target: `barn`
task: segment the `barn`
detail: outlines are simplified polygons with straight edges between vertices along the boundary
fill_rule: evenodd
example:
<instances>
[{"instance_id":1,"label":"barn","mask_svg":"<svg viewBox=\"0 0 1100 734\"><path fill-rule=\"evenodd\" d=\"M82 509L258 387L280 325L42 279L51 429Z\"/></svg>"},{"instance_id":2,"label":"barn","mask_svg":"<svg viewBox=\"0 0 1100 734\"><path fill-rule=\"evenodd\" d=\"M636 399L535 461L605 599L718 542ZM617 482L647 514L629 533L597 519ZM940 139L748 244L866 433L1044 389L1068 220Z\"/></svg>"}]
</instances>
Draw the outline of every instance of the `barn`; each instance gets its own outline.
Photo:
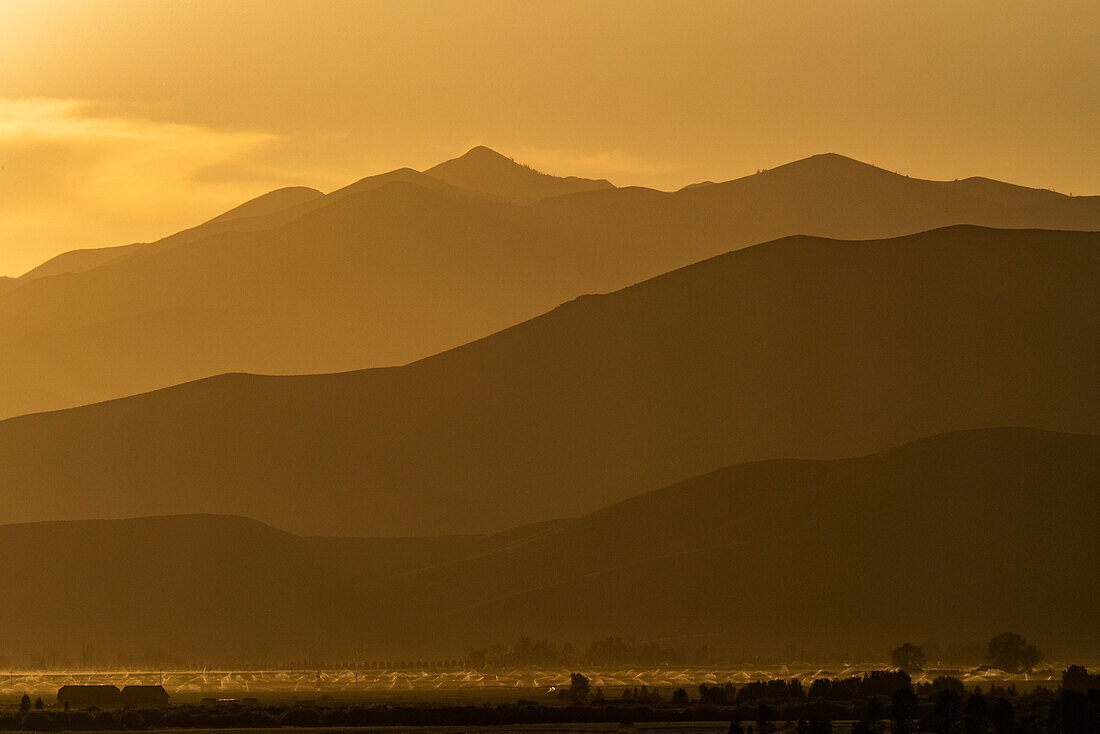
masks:
<instances>
[{"instance_id":1,"label":"barn","mask_svg":"<svg viewBox=\"0 0 1100 734\"><path fill-rule=\"evenodd\" d=\"M121 692L115 685L65 685L58 690L57 701L60 706L77 709L93 707L104 709L121 707Z\"/></svg>"},{"instance_id":2,"label":"barn","mask_svg":"<svg viewBox=\"0 0 1100 734\"><path fill-rule=\"evenodd\" d=\"M168 706L170 696L161 685L126 685L121 691L120 697L122 707L129 708L160 708Z\"/></svg>"}]
</instances>

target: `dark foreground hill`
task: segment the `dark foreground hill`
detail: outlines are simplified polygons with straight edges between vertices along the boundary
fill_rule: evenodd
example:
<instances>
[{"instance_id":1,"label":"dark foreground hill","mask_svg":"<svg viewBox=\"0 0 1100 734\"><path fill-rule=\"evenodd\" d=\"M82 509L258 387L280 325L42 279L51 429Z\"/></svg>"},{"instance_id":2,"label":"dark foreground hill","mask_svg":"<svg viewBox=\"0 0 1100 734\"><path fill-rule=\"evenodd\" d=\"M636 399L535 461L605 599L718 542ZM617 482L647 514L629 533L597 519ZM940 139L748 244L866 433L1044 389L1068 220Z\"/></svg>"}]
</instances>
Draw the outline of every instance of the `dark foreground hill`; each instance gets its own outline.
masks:
<instances>
[{"instance_id":1,"label":"dark foreground hill","mask_svg":"<svg viewBox=\"0 0 1100 734\"><path fill-rule=\"evenodd\" d=\"M1100 519L1100 437L993 428L938 436L867 457L834 461L771 461L733 466L622 502L585 516L493 536L395 539L297 537L240 517L198 516L0 526L0 553L9 560L0 623L11 631L4 654L13 657L49 650L73 660L84 645L108 663L121 654L131 659L256 663L302 660L310 654L330 659L439 659L524 635L581 642L613 634L691 649L704 642L715 653L839 659L882 652L902 640L972 641L1010 628L1038 642L1051 654L1080 659L1100 652L1095 613L1100 597L1092 578L1100 556L1095 530Z\"/></svg>"},{"instance_id":2,"label":"dark foreground hill","mask_svg":"<svg viewBox=\"0 0 1100 734\"><path fill-rule=\"evenodd\" d=\"M584 293L610 291L729 250L797 233L848 239L895 236L953 224L1100 230L1100 197L1074 197L985 180L938 182L912 179L835 155L817 156L737 180L671 193L636 188L616 189L605 182L542 175L485 148L423 172L404 169L369 177L325 196L309 189L280 190L231 214L152 243L65 254L0 289L0 417L82 404L137 393L225 372L310 373L404 364L503 329Z\"/></svg>"},{"instance_id":3,"label":"dark foreground hill","mask_svg":"<svg viewBox=\"0 0 1100 734\"><path fill-rule=\"evenodd\" d=\"M296 532L359 535L407 535L489 531L557 516L572 516L721 466L775 457L832 458L859 455L923 436L959 429L1011 425L1075 432L1100 432L1100 342L1092 337L1100 331L1100 234L955 227L892 240L849 242L793 237L723 255L607 295L582 297L540 317L471 344L404 367L328 375L285 377L227 375L116 401L0 422L0 479L4 484L3 518L14 521L207 512L247 515Z\"/></svg>"}]
</instances>

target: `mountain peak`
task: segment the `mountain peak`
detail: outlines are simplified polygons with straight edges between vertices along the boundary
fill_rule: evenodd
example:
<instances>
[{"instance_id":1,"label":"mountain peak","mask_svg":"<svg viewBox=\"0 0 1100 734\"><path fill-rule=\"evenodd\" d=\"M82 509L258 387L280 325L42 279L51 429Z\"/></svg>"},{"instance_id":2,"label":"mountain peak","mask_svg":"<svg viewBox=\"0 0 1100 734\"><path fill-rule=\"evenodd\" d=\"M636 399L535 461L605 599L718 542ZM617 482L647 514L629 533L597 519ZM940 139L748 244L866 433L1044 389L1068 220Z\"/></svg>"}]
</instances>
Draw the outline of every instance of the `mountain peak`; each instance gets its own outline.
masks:
<instances>
[{"instance_id":1,"label":"mountain peak","mask_svg":"<svg viewBox=\"0 0 1100 734\"><path fill-rule=\"evenodd\" d=\"M862 163L862 162L845 155L833 152L823 152L825 153L814 154L803 160L819 159L839 162Z\"/></svg>"},{"instance_id":2,"label":"mountain peak","mask_svg":"<svg viewBox=\"0 0 1100 734\"><path fill-rule=\"evenodd\" d=\"M472 148L460 157L446 161L424 171L424 173L445 183L510 203L525 204L554 196L598 189L614 188L608 181L571 177L560 177L540 172L530 167L485 146L479 145Z\"/></svg>"},{"instance_id":3,"label":"mountain peak","mask_svg":"<svg viewBox=\"0 0 1100 734\"><path fill-rule=\"evenodd\" d=\"M778 168L810 168L831 171L854 170L885 170L878 167L838 153L827 152L810 156L784 165Z\"/></svg>"},{"instance_id":4,"label":"mountain peak","mask_svg":"<svg viewBox=\"0 0 1100 734\"><path fill-rule=\"evenodd\" d=\"M516 165L520 165L510 158L484 145L476 145L457 159L471 159L494 160L506 162Z\"/></svg>"},{"instance_id":5,"label":"mountain peak","mask_svg":"<svg viewBox=\"0 0 1100 734\"><path fill-rule=\"evenodd\" d=\"M424 173L446 181L445 176L501 174L515 174L521 172L538 175L545 175L524 164L519 163L514 159L486 146L479 145L470 149L460 156L446 161L424 171Z\"/></svg>"},{"instance_id":6,"label":"mountain peak","mask_svg":"<svg viewBox=\"0 0 1100 734\"><path fill-rule=\"evenodd\" d=\"M734 180L743 181L766 179L789 186L798 181L802 183L861 179L876 180L882 177L904 178L898 174L838 153L827 152L814 155L771 168L760 170L755 174Z\"/></svg>"}]
</instances>

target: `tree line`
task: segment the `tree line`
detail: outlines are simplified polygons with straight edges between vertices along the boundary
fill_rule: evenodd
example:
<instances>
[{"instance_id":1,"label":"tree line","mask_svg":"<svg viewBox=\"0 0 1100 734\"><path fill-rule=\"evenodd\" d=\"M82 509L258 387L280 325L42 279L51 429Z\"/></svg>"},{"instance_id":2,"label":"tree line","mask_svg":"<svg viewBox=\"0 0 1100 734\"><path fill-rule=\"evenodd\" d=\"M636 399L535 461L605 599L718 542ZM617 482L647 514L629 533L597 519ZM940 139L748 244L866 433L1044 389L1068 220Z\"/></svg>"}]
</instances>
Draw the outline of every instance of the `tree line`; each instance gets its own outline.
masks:
<instances>
[{"instance_id":1,"label":"tree line","mask_svg":"<svg viewBox=\"0 0 1100 734\"><path fill-rule=\"evenodd\" d=\"M27 695L18 710L0 711L0 730L36 732L177 729L277 728L281 727L454 726L602 723L728 721L730 734L771 734L781 725L802 734L826 734L839 722L855 734L886 734L915 734L921 732L948 734L1094 734L1100 726L1100 677L1077 665L1064 670L1058 690L1043 688L1021 694L1012 686L966 691L958 679L945 676L914 687L905 671L881 671L804 686L798 680L778 679L743 684L703 685L693 691L678 688L668 696L649 688L644 695L636 688L631 698L605 698L581 672L572 674L570 684L556 701L461 706L443 705L265 705L236 702L210 705L174 705L165 709L95 710L63 711L35 708Z\"/></svg>"},{"instance_id":2,"label":"tree line","mask_svg":"<svg viewBox=\"0 0 1100 734\"><path fill-rule=\"evenodd\" d=\"M1029 672L1042 660L1042 654L1038 648L1015 632L1004 632L992 638L986 647L985 660L988 667L1011 673ZM927 658L923 647L909 643L905 643L891 650L891 661L894 667L909 672L918 672L924 669L927 664Z\"/></svg>"}]
</instances>

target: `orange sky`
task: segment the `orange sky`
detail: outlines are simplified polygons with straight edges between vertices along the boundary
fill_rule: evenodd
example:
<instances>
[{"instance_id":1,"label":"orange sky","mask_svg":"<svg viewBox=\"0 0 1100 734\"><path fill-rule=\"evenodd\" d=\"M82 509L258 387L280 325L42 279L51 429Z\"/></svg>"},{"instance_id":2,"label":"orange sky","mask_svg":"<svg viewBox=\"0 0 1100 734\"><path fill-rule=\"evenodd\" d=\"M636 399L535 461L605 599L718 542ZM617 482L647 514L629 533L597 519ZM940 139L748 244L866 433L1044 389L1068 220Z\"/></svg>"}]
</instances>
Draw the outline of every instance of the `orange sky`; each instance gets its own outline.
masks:
<instances>
[{"instance_id":1,"label":"orange sky","mask_svg":"<svg viewBox=\"0 0 1100 734\"><path fill-rule=\"evenodd\" d=\"M991 1L671 2L354 2L163 0L139 4L126 0L1 0L0 5L0 274L16 275L62 250L156 239L280 185L303 184L327 190L369 174L405 165L421 169L483 143L549 172L610 178L614 183L672 188L703 179L723 180L819 152L836 151L914 176L945 179L977 174L1080 194L1100 194L1100 3Z\"/></svg>"}]
</instances>

